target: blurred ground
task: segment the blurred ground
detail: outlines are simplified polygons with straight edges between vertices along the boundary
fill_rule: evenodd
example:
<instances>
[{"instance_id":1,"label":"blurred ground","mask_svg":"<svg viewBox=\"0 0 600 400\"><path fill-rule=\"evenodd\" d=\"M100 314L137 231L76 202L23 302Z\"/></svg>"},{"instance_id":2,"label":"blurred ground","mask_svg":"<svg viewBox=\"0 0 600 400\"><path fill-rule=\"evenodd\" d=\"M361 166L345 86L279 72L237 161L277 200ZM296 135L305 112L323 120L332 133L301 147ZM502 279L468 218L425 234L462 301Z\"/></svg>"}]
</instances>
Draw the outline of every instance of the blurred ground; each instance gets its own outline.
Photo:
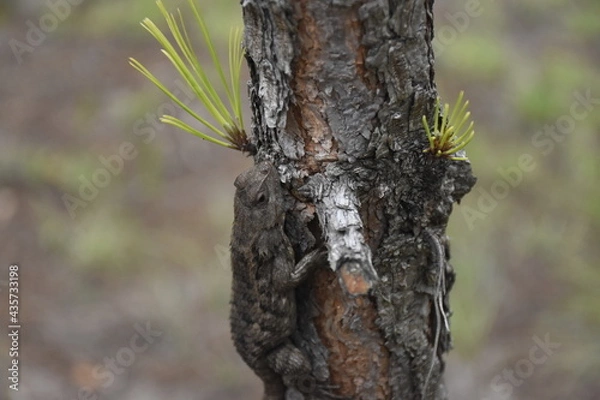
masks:
<instances>
[{"instance_id":1,"label":"blurred ground","mask_svg":"<svg viewBox=\"0 0 600 400\"><path fill-rule=\"evenodd\" d=\"M19 393L5 391L8 336L0 336L2 366L0 399L28 400L121 399L259 399L259 382L236 354L230 342L227 322L230 275L227 250L232 213L233 178L252 161L155 122L170 106L165 97L126 63L132 55L177 88L176 78L153 41L137 23L146 16L160 22L153 0L82 2L65 8L62 1L17 1L0 4L0 283L2 311L7 309L8 264L20 265L21 381ZM600 5L595 1L530 1L525 3L457 0L436 3L437 81L443 99L450 102L462 88L470 99L478 134L467 150L479 181L474 191L455 210L450 228L454 265L459 277L452 294L454 349L449 356L446 379L453 399L596 399L600 397L600 304L599 238L600 230L599 176L600 84ZM230 26L241 22L239 7L236 1L204 2L200 5L222 48ZM65 194L82 199L65 207ZM171 0L166 6L173 8L186 2Z\"/></svg>"}]
</instances>

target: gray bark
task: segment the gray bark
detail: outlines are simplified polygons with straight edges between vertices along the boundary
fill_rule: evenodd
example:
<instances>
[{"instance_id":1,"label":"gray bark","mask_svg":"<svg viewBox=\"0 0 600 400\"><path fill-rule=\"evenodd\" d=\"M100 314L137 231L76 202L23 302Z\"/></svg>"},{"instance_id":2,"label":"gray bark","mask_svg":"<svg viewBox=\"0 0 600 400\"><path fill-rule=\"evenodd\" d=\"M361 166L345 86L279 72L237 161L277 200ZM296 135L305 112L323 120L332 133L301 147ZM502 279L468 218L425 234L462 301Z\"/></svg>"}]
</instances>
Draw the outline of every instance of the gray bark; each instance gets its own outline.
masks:
<instances>
[{"instance_id":1,"label":"gray bark","mask_svg":"<svg viewBox=\"0 0 600 400\"><path fill-rule=\"evenodd\" d=\"M293 341L309 355L316 378L331 385L335 394L355 399L447 399L442 377L444 366L442 355L450 349L450 333L445 323L449 314L448 293L455 277L450 264L445 230L452 208L471 188L475 181L468 162L437 158L423 152L428 143L421 122L422 115L432 116L437 94L434 82L432 41L433 32L432 1L330 0L244 0L245 43L251 75L250 92L253 114L252 141L256 148L255 161L269 160L275 164L289 192L286 231L293 244L297 259L323 241L329 251L329 269L321 268L297 291L299 322ZM311 398L324 398L316 392Z\"/></svg>"}]
</instances>

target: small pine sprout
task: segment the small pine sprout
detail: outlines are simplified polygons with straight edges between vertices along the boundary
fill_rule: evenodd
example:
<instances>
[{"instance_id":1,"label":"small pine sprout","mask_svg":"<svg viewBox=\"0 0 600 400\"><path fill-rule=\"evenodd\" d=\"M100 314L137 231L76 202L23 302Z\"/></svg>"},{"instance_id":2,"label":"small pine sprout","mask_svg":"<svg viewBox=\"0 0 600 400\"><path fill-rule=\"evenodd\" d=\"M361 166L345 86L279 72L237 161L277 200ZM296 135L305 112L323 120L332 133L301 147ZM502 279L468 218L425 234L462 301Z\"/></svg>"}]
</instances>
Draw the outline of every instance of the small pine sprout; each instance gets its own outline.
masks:
<instances>
[{"instance_id":1,"label":"small pine sprout","mask_svg":"<svg viewBox=\"0 0 600 400\"><path fill-rule=\"evenodd\" d=\"M472 139L474 135L473 121L462 131L464 125L469 121L471 113L467 109L469 101L463 101L464 92L461 91L453 107L446 103L443 108L441 122L439 117L440 107L440 98L438 97L436 101L433 123L433 129L430 128L425 115L422 119L423 125L426 132L429 143L429 147L423 151L428 152L438 157L445 157L452 160L467 161L467 156L455 156L454 154L464 148Z\"/></svg>"},{"instance_id":2,"label":"small pine sprout","mask_svg":"<svg viewBox=\"0 0 600 400\"><path fill-rule=\"evenodd\" d=\"M243 151L250 151L250 146L244 129L240 91L240 75L244 51L241 44L241 29L232 30L229 40L229 76L227 77L218 58L205 23L193 1L188 0L215 69L218 73L222 87L226 95L226 101L220 96L207 76L204 68L198 60L185 27L181 11L177 10L177 18L166 10L161 0L157 0L157 5L165 19L176 44L172 43L150 19L145 18L141 24L159 43L163 47L161 51L170 61L204 106L217 124L212 123L194 111L174 94L137 60L130 58L129 63L153 83L186 112L198 121L213 134L203 132L170 115L165 115L160 118L161 122L170 124L212 143Z\"/></svg>"}]
</instances>

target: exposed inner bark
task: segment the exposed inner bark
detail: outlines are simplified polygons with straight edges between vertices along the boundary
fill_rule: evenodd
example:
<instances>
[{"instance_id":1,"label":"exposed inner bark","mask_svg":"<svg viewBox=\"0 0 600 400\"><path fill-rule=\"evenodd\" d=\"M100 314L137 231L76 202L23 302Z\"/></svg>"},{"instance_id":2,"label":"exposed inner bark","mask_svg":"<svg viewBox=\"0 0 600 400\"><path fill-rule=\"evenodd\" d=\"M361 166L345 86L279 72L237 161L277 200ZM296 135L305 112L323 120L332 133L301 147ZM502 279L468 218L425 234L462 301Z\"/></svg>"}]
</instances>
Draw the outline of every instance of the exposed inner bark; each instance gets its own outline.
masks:
<instances>
[{"instance_id":1,"label":"exposed inner bark","mask_svg":"<svg viewBox=\"0 0 600 400\"><path fill-rule=\"evenodd\" d=\"M369 391L374 398L389 398L388 372L389 364L389 355L375 322L377 315L373 302L367 296L360 296L350 301L340 286L338 281L333 273L322 270L315 274L312 284L314 289L315 300L321 310L321 314L314 320L319 336L324 345L329 351L328 365L332 373L330 382L339 387L337 392L341 395L351 397L356 393L367 390L364 386L375 384Z\"/></svg>"},{"instance_id":2,"label":"exposed inner bark","mask_svg":"<svg viewBox=\"0 0 600 400\"><path fill-rule=\"evenodd\" d=\"M286 229L300 258L311 246L324 241L329 251L330 269L322 268L297 291L299 328L292 340L310 356L316 380L333 385L332 393L357 399L445 399L442 356L450 347L450 336L444 322L449 311L447 296L455 276L447 259L445 229L453 205L467 193L475 182L468 162L452 161L422 153L428 145L420 117L432 114L436 96L431 41L433 33L432 1L244 0L247 56L252 78L250 91L253 108L253 143L258 147L257 160L270 159L278 168L283 182L291 188L290 204L294 204ZM366 290L374 279L373 266L379 278L369 295L349 296ZM316 390L311 398L326 398Z\"/></svg>"}]
</instances>

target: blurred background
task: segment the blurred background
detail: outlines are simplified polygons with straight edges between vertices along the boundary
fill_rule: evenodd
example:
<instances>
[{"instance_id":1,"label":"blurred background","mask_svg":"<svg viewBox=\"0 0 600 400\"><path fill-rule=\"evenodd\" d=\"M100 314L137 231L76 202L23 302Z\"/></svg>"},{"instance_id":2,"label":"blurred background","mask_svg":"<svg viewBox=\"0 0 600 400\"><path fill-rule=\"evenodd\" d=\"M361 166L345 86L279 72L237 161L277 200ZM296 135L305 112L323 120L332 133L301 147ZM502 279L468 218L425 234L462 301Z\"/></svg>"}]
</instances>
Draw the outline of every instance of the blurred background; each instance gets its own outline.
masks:
<instances>
[{"instance_id":1,"label":"blurred background","mask_svg":"<svg viewBox=\"0 0 600 400\"><path fill-rule=\"evenodd\" d=\"M175 110L169 100L126 62L133 55L177 91L177 77L139 22L146 16L165 27L153 0L62 1L4 0L0 6L0 277L2 324L6 326L8 265L18 263L20 276L20 392L6 390L9 338L0 334L1 399L28 400L133 399L258 399L261 393L260 382L233 351L227 321L230 284L228 245L232 214L233 178L252 162L239 153L218 147L156 122L158 117ZM600 4L596 0L507 2L451 0L435 4L436 40L436 79L441 96L450 103L462 88L471 101L477 134L467 151L479 183L455 210L448 230L452 240L452 261L459 277L452 293L454 350L448 355L446 379L452 399L600 399L600 272L598 268L600 224L599 146L600 116ZM198 1L218 48L226 49L229 27L242 24L238 1ZM168 9L188 9L184 0L166 0Z\"/></svg>"}]
</instances>

